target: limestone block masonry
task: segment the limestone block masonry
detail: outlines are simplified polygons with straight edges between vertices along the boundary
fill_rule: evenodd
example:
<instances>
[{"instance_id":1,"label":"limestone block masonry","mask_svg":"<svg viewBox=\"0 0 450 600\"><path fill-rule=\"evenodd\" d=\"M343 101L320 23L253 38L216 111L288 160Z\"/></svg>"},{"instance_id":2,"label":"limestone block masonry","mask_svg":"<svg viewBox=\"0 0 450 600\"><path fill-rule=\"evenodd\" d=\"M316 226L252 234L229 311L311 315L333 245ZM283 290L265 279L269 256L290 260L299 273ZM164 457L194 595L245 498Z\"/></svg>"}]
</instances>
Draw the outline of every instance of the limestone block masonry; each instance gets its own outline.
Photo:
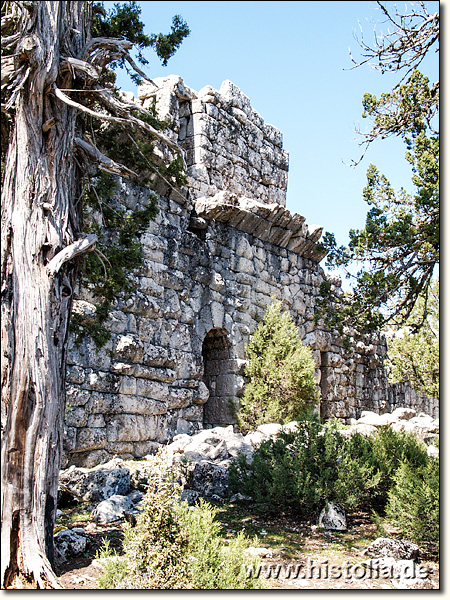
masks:
<instances>
[{"instance_id":1,"label":"limestone block masonry","mask_svg":"<svg viewBox=\"0 0 450 600\"><path fill-rule=\"evenodd\" d=\"M225 81L218 92L209 86L198 92L187 87L179 76L171 76L140 87L138 101L145 106L155 100L161 117L169 121L169 133L184 150L189 183L183 190L159 189L159 214L141 237L145 263L135 274L136 290L130 299L117 298L105 328L112 332L108 343L100 351L88 337L78 346L71 340L67 371L67 399L64 465L93 466L117 456L125 459L144 457L179 433L192 434L204 428L234 424L244 383L245 345L273 299L279 299L295 320L303 342L312 348L316 367L316 382L322 394L321 414L348 422L365 410L388 412L399 406L410 406L438 417L437 401L422 398L407 386L389 386L384 363L386 348L383 336L374 336L347 352L337 334L314 324L315 307L321 282L330 278L318 264L324 255L316 247L322 228L305 224L305 218L286 209L288 155L282 146L282 133L264 120L250 105L249 99L231 82ZM114 201L131 213L144 206L149 192L122 181ZM78 289L73 311L88 315L93 313L95 300L88 289Z\"/></svg>"}]
</instances>

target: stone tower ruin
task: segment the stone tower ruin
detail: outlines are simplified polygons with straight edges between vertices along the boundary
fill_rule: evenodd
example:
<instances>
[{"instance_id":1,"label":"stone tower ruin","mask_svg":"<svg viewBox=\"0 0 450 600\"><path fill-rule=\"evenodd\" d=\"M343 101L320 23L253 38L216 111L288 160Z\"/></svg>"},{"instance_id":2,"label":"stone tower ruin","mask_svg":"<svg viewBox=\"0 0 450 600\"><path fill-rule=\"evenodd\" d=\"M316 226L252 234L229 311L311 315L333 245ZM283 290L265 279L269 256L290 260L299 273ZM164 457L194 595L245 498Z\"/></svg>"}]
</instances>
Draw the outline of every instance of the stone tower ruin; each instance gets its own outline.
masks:
<instances>
[{"instance_id":1,"label":"stone tower ruin","mask_svg":"<svg viewBox=\"0 0 450 600\"><path fill-rule=\"evenodd\" d=\"M314 324L315 306L321 282L330 278L319 264L324 255L316 246L323 228L307 225L304 217L285 209L289 155L283 148L281 131L269 124L252 108L249 99L232 83L226 80L218 91L208 86L197 92L187 87L179 76L156 79L157 91L149 83L140 87L137 101L145 106L156 100L160 117L169 121L170 134L184 150L189 184L182 193L166 188L158 199L159 212L141 238L144 250L144 266L136 272L136 292L127 301L118 299L105 326L112 334L105 347L99 350L88 337L79 347L72 343L68 363L65 449L66 465L92 466L113 457L138 458L150 453L179 433L193 433L203 428L233 424L244 384L245 345L273 299L280 300L296 322L302 342L312 348L316 369L316 381L322 395L320 413L325 418L334 416L346 422L366 410L385 412L399 406L413 406L437 417L437 404L419 396L409 386L390 386L384 366L386 348L383 336L372 336L347 353L338 335ZM129 212L141 207L145 191L122 181L115 200ZM89 289L80 289L73 309L86 317L95 310Z\"/></svg>"}]
</instances>

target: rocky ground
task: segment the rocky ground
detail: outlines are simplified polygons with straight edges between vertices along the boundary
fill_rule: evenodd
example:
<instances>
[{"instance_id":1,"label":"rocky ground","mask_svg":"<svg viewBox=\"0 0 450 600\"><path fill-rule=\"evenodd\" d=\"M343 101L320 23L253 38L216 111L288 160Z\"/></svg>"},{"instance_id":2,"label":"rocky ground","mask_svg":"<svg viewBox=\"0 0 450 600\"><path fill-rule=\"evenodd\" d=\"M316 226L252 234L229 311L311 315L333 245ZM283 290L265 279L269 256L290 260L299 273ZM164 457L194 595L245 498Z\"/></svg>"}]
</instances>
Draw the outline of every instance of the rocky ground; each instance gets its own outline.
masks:
<instances>
[{"instance_id":1,"label":"rocky ground","mask_svg":"<svg viewBox=\"0 0 450 600\"><path fill-rule=\"evenodd\" d=\"M410 548L397 542L401 534L387 522L373 522L370 511L344 515L325 515L322 521L304 522L284 514L268 516L259 512L249 499L238 494L230 497L228 487L228 467L233 457L244 453L250 461L254 450L263 440L278 433L280 425L268 424L245 436L234 432L232 426L205 430L193 436L179 435L166 447L166 457L170 464L185 465L187 486L182 496L192 505L202 496L217 507L223 538L231 537L241 530L250 538L257 536L258 543L251 551L261 556L262 568L259 574L270 589L439 589L439 566L436 557L429 554L426 548ZM72 467L62 472L60 478L60 508L55 535L59 580L64 589L97 589L101 566L95 558L107 539L111 549L121 554L124 524L135 520L151 472L155 469L155 456L142 461L125 461L118 459L92 469ZM368 436L382 425L414 432L427 443L430 456L438 455L439 422L424 415L416 415L409 409L400 409L389 415L363 414L347 431L360 431ZM336 531L336 524L342 516L345 526ZM376 548L372 545L378 537L383 539ZM337 521L329 528L327 519ZM296 427L294 422L285 427Z\"/></svg>"},{"instance_id":2,"label":"rocky ground","mask_svg":"<svg viewBox=\"0 0 450 600\"><path fill-rule=\"evenodd\" d=\"M368 513L359 512L348 515L348 530L344 532L330 532L321 530L315 526L283 515L269 517L260 515L249 507L225 506L220 507L218 517L222 523L224 537L230 536L243 529L249 536L258 535L265 551L262 559L264 567L262 574L269 589L398 589L400 583L397 579L384 578L374 570L371 578L368 569L364 578L358 578L362 573L354 568L366 558L362 553L380 533L394 537L400 532L387 523L383 524L385 531L380 531L380 525L374 524ZM109 525L87 524L85 520L77 520L76 513L72 512L73 518L70 527L84 527L88 534L89 544L81 555L69 559L58 568L59 583L66 589L98 589L98 578L102 570L95 558L105 539L109 540L110 546L120 554L123 536L123 523ZM420 566L430 571L425 583L428 589L439 589L439 564L435 557L427 556L426 550L422 548ZM300 566L299 576L286 577L286 565ZM342 577L332 578L332 570L341 567ZM269 564L273 567L272 576L267 578ZM70 519L71 511L66 511L66 519ZM328 578L324 569L328 564ZM351 565L354 569L345 570Z\"/></svg>"}]
</instances>

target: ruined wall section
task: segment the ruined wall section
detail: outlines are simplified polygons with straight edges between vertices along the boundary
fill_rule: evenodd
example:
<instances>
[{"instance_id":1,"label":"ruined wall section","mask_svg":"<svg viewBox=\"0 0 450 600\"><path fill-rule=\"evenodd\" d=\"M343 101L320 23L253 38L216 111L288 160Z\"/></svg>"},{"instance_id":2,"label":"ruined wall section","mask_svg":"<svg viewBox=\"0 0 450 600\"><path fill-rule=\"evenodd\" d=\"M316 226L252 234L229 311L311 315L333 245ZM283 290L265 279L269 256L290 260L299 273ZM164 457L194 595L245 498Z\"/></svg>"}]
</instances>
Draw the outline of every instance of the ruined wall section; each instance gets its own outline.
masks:
<instances>
[{"instance_id":1,"label":"ruined wall section","mask_svg":"<svg viewBox=\"0 0 450 600\"><path fill-rule=\"evenodd\" d=\"M219 412L214 407L215 423L225 425L235 421L228 407L231 401L237 408L244 381L242 371L245 360L245 345L262 318L268 305L275 299L281 300L295 319L304 342L312 347L316 368L316 381L326 392L328 413L345 420L358 415L361 409L384 408L385 395L374 392L374 380L367 377L369 367L382 378L383 345L360 349L355 355L346 354L338 338L317 328L314 322L314 306L324 274L316 261L291 251L285 247L261 240L224 222L208 219L205 230L189 231L190 208L173 200L161 198L159 215L143 235L144 265L136 274L137 292L128 300L118 298L108 321L104 326L112 335L106 346L97 351L94 342L87 337L78 348L72 340L67 373L68 407L66 421L65 451L68 462L85 466L97 464L117 455L124 457L142 457L167 442L177 433L192 433L213 423L204 422L210 391L205 382L205 340L211 332L227 337L229 350L225 361L215 374L215 396L224 400ZM75 310L89 316L95 311L94 301L88 290L79 290L79 299L75 303ZM139 191L134 191L124 185L117 199L131 211L139 206ZM368 400L361 407L360 398ZM255 223L261 217L254 215Z\"/></svg>"},{"instance_id":2,"label":"ruined wall section","mask_svg":"<svg viewBox=\"0 0 450 600\"><path fill-rule=\"evenodd\" d=\"M139 88L139 100L145 108L156 102L160 118L169 122L173 137L184 150L189 176L189 198L194 199L201 197L211 197L222 191L228 191L238 196L253 198L263 203L277 203L285 207L288 175L288 152L283 149L282 133L274 126L265 122L256 110L251 107L249 98L232 82L225 80L218 91L208 85L197 92L186 86L180 77L171 75L165 78L155 78L155 85L145 84Z\"/></svg>"},{"instance_id":3,"label":"ruined wall section","mask_svg":"<svg viewBox=\"0 0 450 600\"><path fill-rule=\"evenodd\" d=\"M134 274L136 290L130 298L118 297L105 327L112 336L101 350L87 337L78 346L72 338L68 357L65 465L93 466L116 456L135 459L151 453L178 433L193 433L206 426L233 424L244 382L245 346L272 301L280 300L295 320L301 338L314 352L316 382L322 393L321 413L326 417L336 416L344 421L359 417L362 410L386 411L405 399L413 404L418 398L406 399L407 390L391 391L383 363L387 352L384 341L379 335L356 345L351 353L345 350L339 336L314 323L315 307L321 284L327 276L318 263L324 256L316 245L323 229L306 224L304 217L286 210L287 157L279 130L265 124L236 86L226 81L218 92L208 87L198 93L186 87L179 77L158 82L158 90L141 89L140 100L144 105L156 98L162 115L171 121L171 135L184 147L188 166L189 184L181 193L166 188L158 200L159 212L141 238L145 262ZM118 206L131 213L146 206L148 192L121 181L115 197ZM86 287L78 290L73 309L87 319L95 313L95 299Z\"/></svg>"}]
</instances>

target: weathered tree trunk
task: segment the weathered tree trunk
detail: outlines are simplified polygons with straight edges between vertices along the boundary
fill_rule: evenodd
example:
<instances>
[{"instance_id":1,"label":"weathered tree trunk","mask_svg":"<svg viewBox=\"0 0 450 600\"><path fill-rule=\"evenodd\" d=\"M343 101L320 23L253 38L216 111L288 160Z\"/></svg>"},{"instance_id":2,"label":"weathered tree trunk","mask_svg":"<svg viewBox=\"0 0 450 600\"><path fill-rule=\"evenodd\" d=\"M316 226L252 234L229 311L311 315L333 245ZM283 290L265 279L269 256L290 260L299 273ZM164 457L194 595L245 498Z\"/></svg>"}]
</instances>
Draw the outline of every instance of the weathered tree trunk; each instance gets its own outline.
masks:
<instances>
[{"instance_id":1,"label":"weathered tree trunk","mask_svg":"<svg viewBox=\"0 0 450 600\"><path fill-rule=\"evenodd\" d=\"M69 320L75 267L66 249L64 260L52 259L76 240L79 228L80 176L73 152L76 109L60 102L52 92L52 85L57 81L60 88L67 88L72 76L69 70L60 75L61 56L81 57L89 34L91 21L91 2L40 1L31 3L10 3L13 14L20 23L22 53L15 58L17 69L28 73L15 102L15 115L6 159L2 198L2 407L5 419L2 446L2 521L1 546L3 587L56 587L57 583L52 571L54 526L65 406L64 379Z\"/></svg>"}]
</instances>

